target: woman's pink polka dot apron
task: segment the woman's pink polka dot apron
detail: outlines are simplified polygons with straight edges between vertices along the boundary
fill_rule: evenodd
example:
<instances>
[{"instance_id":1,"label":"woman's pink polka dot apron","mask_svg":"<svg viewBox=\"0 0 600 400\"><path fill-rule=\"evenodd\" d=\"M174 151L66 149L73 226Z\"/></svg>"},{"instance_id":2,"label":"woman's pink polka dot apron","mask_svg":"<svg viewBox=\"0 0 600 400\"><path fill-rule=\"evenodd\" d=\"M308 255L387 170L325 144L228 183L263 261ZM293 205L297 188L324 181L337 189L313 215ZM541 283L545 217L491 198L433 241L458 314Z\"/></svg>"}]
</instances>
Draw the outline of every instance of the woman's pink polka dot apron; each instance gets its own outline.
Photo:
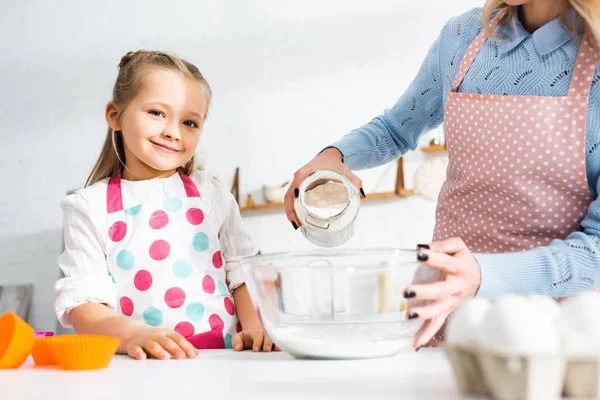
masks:
<instances>
[{"instance_id":1,"label":"woman's pink polka dot apron","mask_svg":"<svg viewBox=\"0 0 600 400\"><path fill-rule=\"evenodd\" d=\"M209 212L207 203L203 201L193 180L178 170L188 197L162 199L123 209L120 173L109 179L107 195L108 231L107 259L110 272L118 287L119 297L119 310L122 314L151 326L168 328L180 333L198 349L231 347L231 339L236 332L237 320L232 297L228 290L221 252L219 247L218 230Z\"/></svg>"},{"instance_id":2,"label":"woman's pink polka dot apron","mask_svg":"<svg viewBox=\"0 0 600 400\"><path fill-rule=\"evenodd\" d=\"M563 97L486 95L459 93L458 88L488 36L484 30L471 44L462 61L449 93L445 111L445 129L449 158L446 180L441 190L437 207L434 240L441 240L452 237L461 237L472 252L487 253L514 252L547 245L554 239L563 239L578 229L591 201L586 172L585 148L586 144L586 116L589 91L599 55L584 38L580 47L567 96Z\"/></svg>"},{"instance_id":3,"label":"woman's pink polka dot apron","mask_svg":"<svg viewBox=\"0 0 600 400\"><path fill-rule=\"evenodd\" d=\"M553 239L564 239L578 228L592 200L587 183L585 152L587 103L593 74L600 57L584 37L580 47L567 96L561 97L527 96L511 96L459 93L458 89L478 53L488 38L487 32L482 31L471 44L462 60L449 92L444 114L444 126L449 160L446 179L439 196L436 212L436 223L433 240L438 241L459 236L473 253L500 253L515 252L548 245ZM421 282L441 280L441 273L437 272L424 272L417 278ZM443 340L445 328L428 344L435 345ZM491 23L494 30L503 14L499 14Z\"/></svg>"}]
</instances>

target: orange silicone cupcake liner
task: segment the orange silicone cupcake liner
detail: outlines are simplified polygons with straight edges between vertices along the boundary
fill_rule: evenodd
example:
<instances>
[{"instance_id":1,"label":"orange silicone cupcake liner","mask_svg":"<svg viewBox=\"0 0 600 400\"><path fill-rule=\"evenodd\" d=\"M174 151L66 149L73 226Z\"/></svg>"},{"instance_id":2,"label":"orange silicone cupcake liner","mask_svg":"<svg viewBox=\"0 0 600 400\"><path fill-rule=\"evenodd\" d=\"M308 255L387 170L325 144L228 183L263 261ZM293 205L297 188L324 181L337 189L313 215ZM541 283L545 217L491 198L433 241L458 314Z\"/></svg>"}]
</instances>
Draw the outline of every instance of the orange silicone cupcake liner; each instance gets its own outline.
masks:
<instances>
[{"instance_id":1,"label":"orange silicone cupcake liner","mask_svg":"<svg viewBox=\"0 0 600 400\"><path fill-rule=\"evenodd\" d=\"M0 319L0 369L19 368L25 362L32 350L34 338L34 330L28 324L15 314L11 312L6 312Z\"/></svg>"},{"instance_id":2,"label":"orange silicone cupcake liner","mask_svg":"<svg viewBox=\"0 0 600 400\"><path fill-rule=\"evenodd\" d=\"M54 340L58 337L43 337L39 338L36 338L33 345L32 354L34 361L37 366L42 366L55 365L56 363L54 358L50 349L49 342Z\"/></svg>"},{"instance_id":3,"label":"orange silicone cupcake liner","mask_svg":"<svg viewBox=\"0 0 600 400\"><path fill-rule=\"evenodd\" d=\"M73 334L71 335L63 335L57 336L47 342L53 357L57 364L64 369L71 370L85 370L106 368L117 351L121 339L99 335L79 334Z\"/></svg>"}]
</instances>

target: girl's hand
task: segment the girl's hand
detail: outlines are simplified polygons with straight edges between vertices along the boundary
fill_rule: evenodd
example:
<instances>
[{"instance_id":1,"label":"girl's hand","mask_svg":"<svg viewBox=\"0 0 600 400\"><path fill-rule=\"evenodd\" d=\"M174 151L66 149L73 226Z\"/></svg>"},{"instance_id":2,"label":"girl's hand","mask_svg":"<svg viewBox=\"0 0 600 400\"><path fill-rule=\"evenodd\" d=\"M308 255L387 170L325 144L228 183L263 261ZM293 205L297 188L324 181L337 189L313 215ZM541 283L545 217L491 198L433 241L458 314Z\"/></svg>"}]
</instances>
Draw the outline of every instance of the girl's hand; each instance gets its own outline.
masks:
<instances>
[{"instance_id":1,"label":"girl's hand","mask_svg":"<svg viewBox=\"0 0 600 400\"><path fill-rule=\"evenodd\" d=\"M410 319L418 318L426 321L415 338L414 347L418 348L427 344L430 340L440 329L448 317L462 302L475 296L481 283L481 275L480 266L464 242L459 238L452 238L444 241L434 242L429 245L429 249L422 248L418 251L417 258L424 265L438 269L444 274L440 281L426 284L416 284L408 286L405 290L404 296L416 300L430 300L429 305L412 308L407 311Z\"/></svg>"},{"instance_id":2,"label":"girl's hand","mask_svg":"<svg viewBox=\"0 0 600 400\"><path fill-rule=\"evenodd\" d=\"M285 196L285 210L288 219L296 230L301 224L297 218L294 209L294 202L297 191L300 185L309 175L318 170L328 169L336 171L345 175L349 180L353 182L359 192L364 198L364 192L362 188L362 181L356 176L343 164L341 152L335 148L328 148L315 157L315 158L296 172Z\"/></svg>"},{"instance_id":3,"label":"girl's hand","mask_svg":"<svg viewBox=\"0 0 600 400\"><path fill-rule=\"evenodd\" d=\"M265 329L248 329L242 331L232 338L232 344L234 351L241 351L245 349L251 349L255 352L263 351L268 353L272 350L277 351L281 351L272 341L264 330Z\"/></svg>"},{"instance_id":4,"label":"girl's hand","mask_svg":"<svg viewBox=\"0 0 600 400\"><path fill-rule=\"evenodd\" d=\"M188 340L178 333L164 328L158 328L146 327L139 331L126 341L126 350L128 355L134 359L143 360L150 356L163 360L167 360L172 357L176 359L195 358L199 353Z\"/></svg>"}]
</instances>

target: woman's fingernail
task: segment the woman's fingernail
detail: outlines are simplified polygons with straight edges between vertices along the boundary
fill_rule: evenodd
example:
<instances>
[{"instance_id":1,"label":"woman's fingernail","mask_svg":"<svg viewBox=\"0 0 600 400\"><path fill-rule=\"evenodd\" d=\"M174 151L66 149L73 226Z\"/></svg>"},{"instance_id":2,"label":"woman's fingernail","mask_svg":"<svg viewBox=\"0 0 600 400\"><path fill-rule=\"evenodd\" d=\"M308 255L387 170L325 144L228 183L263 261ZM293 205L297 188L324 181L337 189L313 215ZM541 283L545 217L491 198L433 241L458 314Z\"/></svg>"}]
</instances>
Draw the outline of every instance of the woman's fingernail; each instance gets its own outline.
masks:
<instances>
[{"instance_id":1,"label":"woman's fingernail","mask_svg":"<svg viewBox=\"0 0 600 400\"><path fill-rule=\"evenodd\" d=\"M414 298L416 295L417 294L413 291L406 291L404 294L404 298Z\"/></svg>"},{"instance_id":2,"label":"woman's fingernail","mask_svg":"<svg viewBox=\"0 0 600 400\"><path fill-rule=\"evenodd\" d=\"M299 194L299 189L297 188L294 189L294 194L295 198L298 198Z\"/></svg>"},{"instance_id":3,"label":"woman's fingernail","mask_svg":"<svg viewBox=\"0 0 600 400\"><path fill-rule=\"evenodd\" d=\"M415 352L418 352L421 348L421 346L417 346L419 347L415 348Z\"/></svg>"},{"instance_id":4,"label":"woman's fingernail","mask_svg":"<svg viewBox=\"0 0 600 400\"><path fill-rule=\"evenodd\" d=\"M425 249L429 250L430 248L430 246L426 244L418 244L417 246L417 250Z\"/></svg>"},{"instance_id":5,"label":"woman's fingernail","mask_svg":"<svg viewBox=\"0 0 600 400\"><path fill-rule=\"evenodd\" d=\"M189 358L193 358L198 354L195 351L191 350L190 350L187 355Z\"/></svg>"},{"instance_id":6,"label":"woman's fingernail","mask_svg":"<svg viewBox=\"0 0 600 400\"><path fill-rule=\"evenodd\" d=\"M427 261L429 257L428 256L427 254L419 252L417 256L417 259L420 261Z\"/></svg>"},{"instance_id":7,"label":"woman's fingernail","mask_svg":"<svg viewBox=\"0 0 600 400\"><path fill-rule=\"evenodd\" d=\"M413 312L409 313L408 319L416 319L420 316L416 313Z\"/></svg>"},{"instance_id":8,"label":"woman's fingernail","mask_svg":"<svg viewBox=\"0 0 600 400\"><path fill-rule=\"evenodd\" d=\"M360 188L360 192L363 197L365 198L367 197L363 189L364 188Z\"/></svg>"},{"instance_id":9,"label":"woman's fingernail","mask_svg":"<svg viewBox=\"0 0 600 400\"><path fill-rule=\"evenodd\" d=\"M296 229L297 231L298 227L297 224L295 224L297 223L293 221L291 222L295 231Z\"/></svg>"}]
</instances>

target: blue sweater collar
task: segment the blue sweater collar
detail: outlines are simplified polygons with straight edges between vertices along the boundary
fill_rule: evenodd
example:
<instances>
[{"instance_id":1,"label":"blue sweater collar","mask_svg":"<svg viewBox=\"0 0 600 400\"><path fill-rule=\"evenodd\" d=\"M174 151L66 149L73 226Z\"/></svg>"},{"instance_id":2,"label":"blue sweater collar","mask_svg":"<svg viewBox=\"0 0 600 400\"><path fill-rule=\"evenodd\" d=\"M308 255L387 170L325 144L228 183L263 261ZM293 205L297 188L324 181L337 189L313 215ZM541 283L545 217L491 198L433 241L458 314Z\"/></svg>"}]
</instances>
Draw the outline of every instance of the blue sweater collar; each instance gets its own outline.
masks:
<instances>
[{"instance_id":1,"label":"blue sweater collar","mask_svg":"<svg viewBox=\"0 0 600 400\"><path fill-rule=\"evenodd\" d=\"M528 37L532 37L534 46L538 53L543 56L554 51L573 38L573 32L565 28L560 22L560 18L556 18L541 27L531 34L524 28L519 19L518 14L518 7L515 7L512 18L509 23L501 28L501 34L504 39L499 45L500 54L505 54L512 50ZM575 20L575 12L571 11L568 16L568 20L574 22Z\"/></svg>"}]
</instances>

